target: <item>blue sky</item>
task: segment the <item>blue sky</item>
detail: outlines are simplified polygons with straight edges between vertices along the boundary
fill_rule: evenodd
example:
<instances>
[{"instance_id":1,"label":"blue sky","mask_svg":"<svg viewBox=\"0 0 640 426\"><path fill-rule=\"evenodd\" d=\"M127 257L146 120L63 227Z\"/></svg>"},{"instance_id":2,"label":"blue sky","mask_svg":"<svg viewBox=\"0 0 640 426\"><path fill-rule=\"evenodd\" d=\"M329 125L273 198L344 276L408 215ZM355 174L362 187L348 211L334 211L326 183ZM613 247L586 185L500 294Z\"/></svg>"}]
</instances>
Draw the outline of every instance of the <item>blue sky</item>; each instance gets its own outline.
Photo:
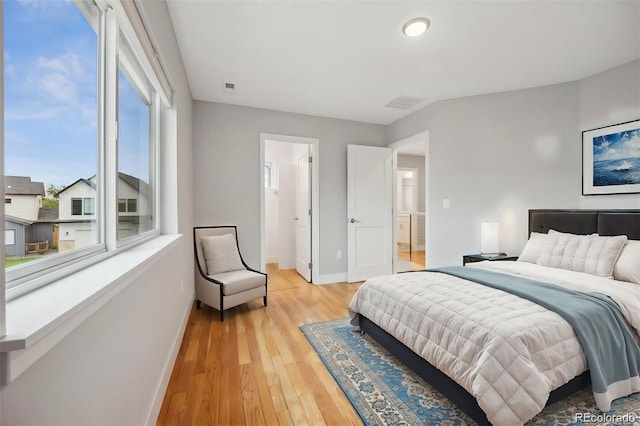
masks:
<instances>
[{"instance_id":1,"label":"blue sky","mask_svg":"<svg viewBox=\"0 0 640 426\"><path fill-rule=\"evenodd\" d=\"M67 185L81 178L88 178L96 173L97 155L97 38L96 33L73 3L66 0L4 0L5 66L5 175L31 176L32 180L57 185ZM121 101L120 114L132 117L128 120L121 119L120 170L139 177L149 174L145 156L149 149L134 149L140 139L134 135L148 135L145 112L137 94L128 84L121 84L120 91Z\"/></svg>"},{"instance_id":2,"label":"blue sky","mask_svg":"<svg viewBox=\"0 0 640 426\"><path fill-rule=\"evenodd\" d=\"M634 129L632 130L600 136L593 138L593 147L594 161L611 160L634 158L640 158L640 129Z\"/></svg>"}]
</instances>

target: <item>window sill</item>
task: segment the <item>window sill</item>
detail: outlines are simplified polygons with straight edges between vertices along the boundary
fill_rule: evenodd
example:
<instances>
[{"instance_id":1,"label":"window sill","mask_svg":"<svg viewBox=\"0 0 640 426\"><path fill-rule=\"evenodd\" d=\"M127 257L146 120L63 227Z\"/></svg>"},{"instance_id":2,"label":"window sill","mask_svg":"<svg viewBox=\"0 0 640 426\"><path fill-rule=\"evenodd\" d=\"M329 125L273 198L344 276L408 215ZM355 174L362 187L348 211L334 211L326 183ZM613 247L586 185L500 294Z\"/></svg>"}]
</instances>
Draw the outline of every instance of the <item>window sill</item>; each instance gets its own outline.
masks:
<instances>
[{"instance_id":1,"label":"window sill","mask_svg":"<svg viewBox=\"0 0 640 426\"><path fill-rule=\"evenodd\" d=\"M6 321L7 335L0 339L0 384L8 384L21 374L95 312L134 281L136 277L156 261L180 239L182 235L161 235L63 278L51 284L7 302L6 307Z\"/></svg>"}]
</instances>

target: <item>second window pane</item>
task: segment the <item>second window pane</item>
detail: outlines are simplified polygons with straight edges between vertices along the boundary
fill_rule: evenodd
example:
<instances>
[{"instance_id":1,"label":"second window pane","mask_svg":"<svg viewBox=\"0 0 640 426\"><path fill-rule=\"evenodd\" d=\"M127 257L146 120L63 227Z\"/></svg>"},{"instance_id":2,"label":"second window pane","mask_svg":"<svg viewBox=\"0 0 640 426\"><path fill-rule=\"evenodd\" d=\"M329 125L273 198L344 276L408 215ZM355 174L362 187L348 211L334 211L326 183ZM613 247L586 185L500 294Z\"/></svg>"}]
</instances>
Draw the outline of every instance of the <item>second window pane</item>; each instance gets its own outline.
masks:
<instances>
[{"instance_id":1,"label":"second window pane","mask_svg":"<svg viewBox=\"0 0 640 426\"><path fill-rule=\"evenodd\" d=\"M140 95L124 73L120 70L119 75L118 112L119 110L118 161L118 240L120 241L153 229L152 214L152 201L150 195L150 146L151 108Z\"/></svg>"}]
</instances>

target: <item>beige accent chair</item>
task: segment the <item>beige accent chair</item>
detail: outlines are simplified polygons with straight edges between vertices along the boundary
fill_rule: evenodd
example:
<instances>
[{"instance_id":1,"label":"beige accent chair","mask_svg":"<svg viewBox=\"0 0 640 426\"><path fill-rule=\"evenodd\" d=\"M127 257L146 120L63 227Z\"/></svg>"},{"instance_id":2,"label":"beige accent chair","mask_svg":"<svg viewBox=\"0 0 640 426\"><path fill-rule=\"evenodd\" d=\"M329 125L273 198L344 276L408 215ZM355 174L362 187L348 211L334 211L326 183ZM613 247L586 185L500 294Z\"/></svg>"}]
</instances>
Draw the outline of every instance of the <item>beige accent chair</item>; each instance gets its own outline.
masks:
<instances>
[{"instance_id":1,"label":"beige accent chair","mask_svg":"<svg viewBox=\"0 0 640 426\"><path fill-rule=\"evenodd\" d=\"M250 268L243 260L239 249L236 226L211 226L209 227L195 227L194 232L196 309L200 308L202 302L220 311L220 322L224 319L223 311L263 296L264 305L267 306L267 274ZM235 241L235 248L239 257L238 269L209 275L209 271L202 242L202 237L223 236L230 233ZM214 253L223 256L229 255L233 257L237 253Z\"/></svg>"}]
</instances>

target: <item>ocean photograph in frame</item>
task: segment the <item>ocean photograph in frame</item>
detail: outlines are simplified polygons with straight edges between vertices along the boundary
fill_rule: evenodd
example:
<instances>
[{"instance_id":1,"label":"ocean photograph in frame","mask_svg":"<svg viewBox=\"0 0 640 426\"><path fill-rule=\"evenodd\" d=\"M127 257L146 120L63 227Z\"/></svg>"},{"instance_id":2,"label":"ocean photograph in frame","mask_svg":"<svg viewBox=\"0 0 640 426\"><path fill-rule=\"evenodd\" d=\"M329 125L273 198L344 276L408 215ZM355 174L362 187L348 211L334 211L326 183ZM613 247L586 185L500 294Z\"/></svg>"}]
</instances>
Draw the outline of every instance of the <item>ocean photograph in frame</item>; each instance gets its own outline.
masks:
<instances>
[{"instance_id":1,"label":"ocean photograph in frame","mask_svg":"<svg viewBox=\"0 0 640 426\"><path fill-rule=\"evenodd\" d=\"M615 194L640 193L640 120L633 121L585 131L582 132L583 138L583 187L582 191L583 195Z\"/></svg>"}]
</instances>

